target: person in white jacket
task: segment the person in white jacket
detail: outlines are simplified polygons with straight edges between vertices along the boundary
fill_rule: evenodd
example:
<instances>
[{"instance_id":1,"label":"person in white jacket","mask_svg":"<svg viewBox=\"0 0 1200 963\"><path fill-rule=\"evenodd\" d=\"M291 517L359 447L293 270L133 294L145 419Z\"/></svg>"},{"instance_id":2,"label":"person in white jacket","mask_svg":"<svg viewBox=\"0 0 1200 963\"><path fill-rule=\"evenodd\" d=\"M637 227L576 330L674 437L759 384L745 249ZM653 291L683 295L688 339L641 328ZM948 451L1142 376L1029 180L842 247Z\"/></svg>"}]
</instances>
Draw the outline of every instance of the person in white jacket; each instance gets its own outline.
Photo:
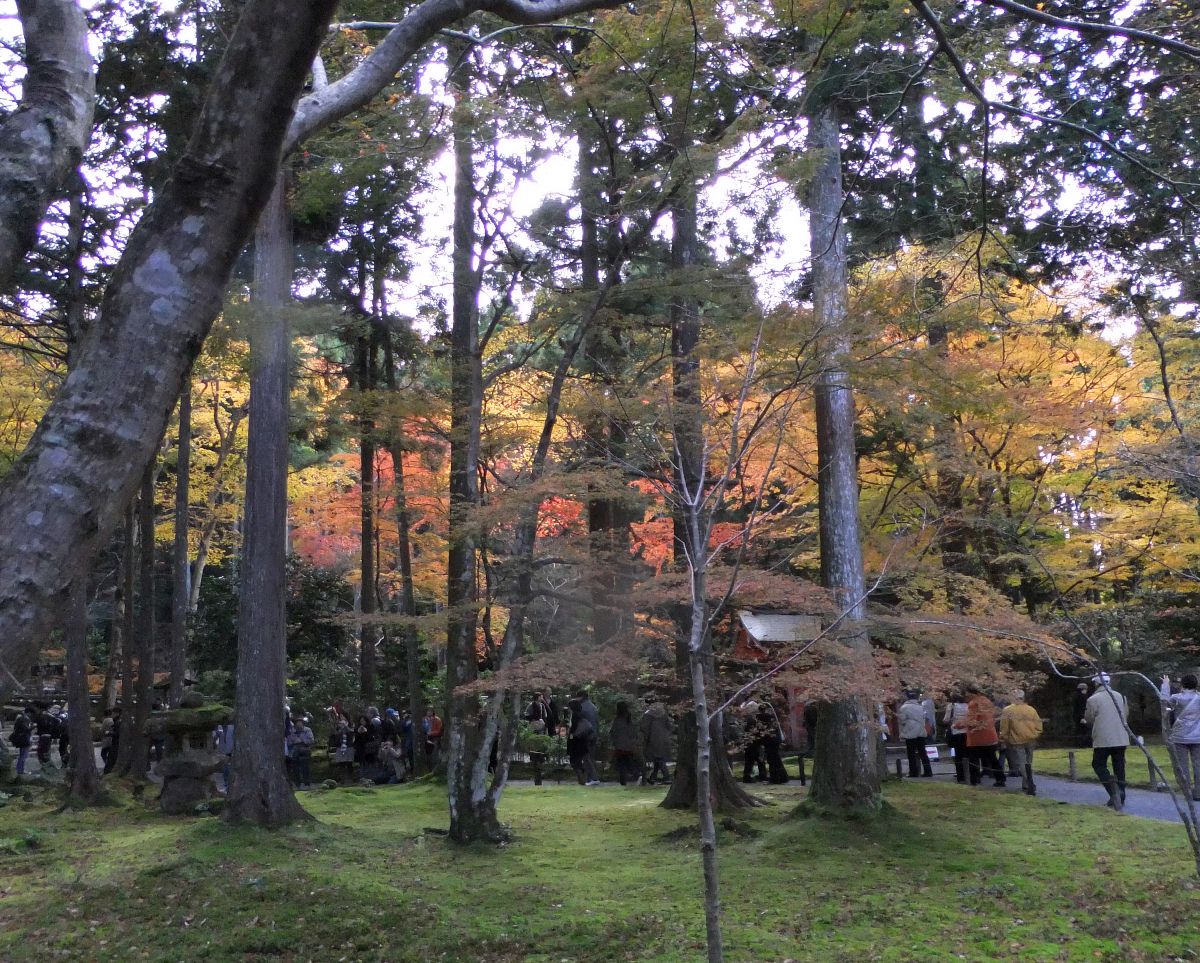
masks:
<instances>
[{"instance_id":1,"label":"person in white jacket","mask_svg":"<svg viewBox=\"0 0 1200 963\"><path fill-rule=\"evenodd\" d=\"M1125 754L1130 741L1127 725L1128 707L1125 697L1110 686L1110 676L1102 672L1093 679L1096 689L1087 701L1082 722L1091 728L1093 752L1092 767L1098 778L1109 793L1108 805L1118 812L1122 811L1125 798ZM1111 760L1112 772L1108 771Z\"/></svg>"},{"instance_id":2,"label":"person in white jacket","mask_svg":"<svg viewBox=\"0 0 1200 963\"><path fill-rule=\"evenodd\" d=\"M1163 675L1161 682L1160 695L1164 710L1169 714L1171 728L1168 734L1168 742L1176 765L1193 800L1200 801L1200 693L1196 674L1188 673L1181 678L1181 692L1172 694L1169 676Z\"/></svg>"},{"instance_id":3,"label":"person in white jacket","mask_svg":"<svg viewBox=\"0 0 1200 963\"><path fill-rule=\"evenodd\" d=\"M909 690L906 694L906 701L899 707L898 714L900 736L905 742L910 778L925 777L933 777L931 766L926 750L927 738L927 719L925 707L921 704L919 691Z\"/></svg>"}]
</instances>

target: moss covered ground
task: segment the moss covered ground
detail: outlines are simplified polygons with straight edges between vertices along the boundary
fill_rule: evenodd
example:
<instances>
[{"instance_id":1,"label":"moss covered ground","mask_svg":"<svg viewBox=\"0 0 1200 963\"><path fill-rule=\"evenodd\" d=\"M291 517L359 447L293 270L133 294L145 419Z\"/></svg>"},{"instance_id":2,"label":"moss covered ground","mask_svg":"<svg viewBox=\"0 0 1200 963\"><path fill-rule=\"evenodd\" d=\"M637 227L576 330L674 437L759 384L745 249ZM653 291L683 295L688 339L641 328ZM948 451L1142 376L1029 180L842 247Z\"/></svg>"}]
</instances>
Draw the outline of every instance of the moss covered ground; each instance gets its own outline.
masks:
<instances>
[{"instance_id":1,"label":"moss covered ground","mask_svg":"<svg viewBox=\"0 0 1200 963\"><path fill-rule=\"evenodd\" d=\"M661 790L554 786L509 788L502 805L516 841L500 849L455 847L434 831L447 825L443 791L421 785L302 794L315 821L276 833L227 826L214 818L171 819L136 801L85 812L57 811L52 797L9 798L0 810L0 961L93 960L535 961L689 961L703 958L700 868L689 814L658 809ZM773 803L723 833L721 852L727 958L735 961L1140 960L1195 959L1200 953L1200 893L1181 828L1094 809L916 780L887 786L888 811L875 820L855 822L792 816L803 791L793 785L766 791Z\"/></svg>"}]
</instances>

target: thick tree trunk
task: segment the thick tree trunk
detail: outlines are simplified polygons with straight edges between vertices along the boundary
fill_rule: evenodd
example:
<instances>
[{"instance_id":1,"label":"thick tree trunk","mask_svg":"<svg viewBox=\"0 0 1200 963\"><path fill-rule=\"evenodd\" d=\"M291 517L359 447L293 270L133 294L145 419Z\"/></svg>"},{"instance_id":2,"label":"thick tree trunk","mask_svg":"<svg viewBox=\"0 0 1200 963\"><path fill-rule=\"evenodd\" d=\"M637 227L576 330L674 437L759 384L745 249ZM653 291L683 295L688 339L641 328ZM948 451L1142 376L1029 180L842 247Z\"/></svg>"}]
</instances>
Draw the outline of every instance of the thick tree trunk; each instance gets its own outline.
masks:
<instances>
[{"instance_id":1,"label":"thick tree trunk","mask_svg":"<svg viewBox=\"0 0 1200 963\"><path fill-rule=\"evenodd\" d=\"M602 490L588 500L587 515L589 536L590 588L594 643L602 646L629 631L628 601L631 540L629 514L621 498L605 492L617 481L604 478L594 487ZM620 389L627 358L619 322L598 323L585 341L583 366L593 380L596 402L583 424L585 448L590 461L600 470L622 462L625 456L626 419L616 412L613 395ZM609 251L608 272L614 271L611 247L601 239L600 218L605 203L601 186L601 164L594 119L584 110L579 118L579 187L581 236L580 253L581 289L594 294L601 289L601 249Z\"/></svg>"},{"instance_id":2,"label":"thick tree trunk","mask_svg":"<svg viewBox=\"0 0 1200 963\"><path fill-rule=\"evenodd\" d=\"M186 373L221 305L229 274L275 176L281 143L298 94L336 1L248 0L184 156L135 229L110 282L100 317L93 323L73 368L0 492L0 522L9 550L0 557L0 645L1 679L20 673L33 660L42 631L52 620L57 598L111 535L157 447Z\"/></svg>"},{"instance_id":3,"label":"thick tree trunk","mask_svg":"<svg viewBox=\"0 0 1200 963\"><path fill-rule=\"evenodd\" d=\"M70 754L69 759L69 799L72 805L90 805L99 793L100 779L96 764L92 736L88 683L87 605L86 580L81 576L72 586L66 598L66 615L64 627L67 661L67 693Z\"/></svg>"},{"instance_id":4,"label":"thick tree trunk","mask_svg":"<svg viewBox=\"0 0 1200 963\"><path fill-rule=\"evenodd\" d=\"M172 609L169 704L176 707L183 693L185 675L190 566L188 536L189 522L191 428L191 387L189 379L180 395L172 567Z\"/></svg>"},{"instance_id":5,"label":"thick tree trunk","mask_svg":"<svg viewBox=\"0 0 1200 963\"><path fill-rule=\"evenodd\" d=\"M286 542L290 344L285 307L289 301L292 270L290 227L286 196L286 179L281 172L255 235L255 280L252 303L250 416L238 624L235 737L231 785L222 814L225 820L274 828L307 816L288 782L283 751L286 673Z\"/></svg>"},{"instance_id":6,"label":"thick tree trunk","mask_svg":"<svg viewBox=\"0 0 1200 963\"><path fill-rule=\"evenodd\" d=\"M852 349L847 328L847 286L845 237L841 222L843 198L839 129L836 107L825 104L809 117L809 149L820 152L820 163L810 189L810 246L813 262L813 299L823 365L815 390L818 461L819 530L822 583L834 592L840 607L849 612L841 639L854 660L870 660L870 646L865 627L865 582L859 534L857 466L855 452L855 404L848 368ZM811 800L832 809L879 806L878 735L870 698L853 697L821 705L816 732Z\"/></svg>"},{"instance_id":7,"label":"thick tree trunk","mask_svg":"<svg viewBox=\"0 0 1200 963\"><path fill-rule=\"evenodd\" d=\"M154 524L155 466L149 465L144 473L138 504L139 557L138 562L138 593L135 630L137 659L136 695L134 704L128 774L137 780L145 779L149 766L149 738L146 730L153 694L155 643L154 556Z\"/></svg>"},{"instance_id":8,"label":"thick tree trunk","mask_svg":"<svg viewBox=\"0 0 1200 963\"><path fill-rule=\"evenodd\" d=\"M478 776L478 760L484 749L485 729L479 696L461 694L459 688L478 677L476 645L477 611L475 511L479 503L478 472L483 387L478 327L479 277L474 264L476 250L474 161L474 124L465 44L453 45L450 62L459 65L452 76L455 100L452 119L455 168L453 236L453 284L451 345L450 529L449 534L447 636L447 686L449 693L447 772L451 838L459 842L499 841L506 835L496 815L495 805Z\"/></svg>"},{"instance_id":9,"label":"thick tree trunk","mask_svg":"<svg viewBox=\"0 0 1200 963\"><path fill-rule=\"evenodd\" d=\"M26 74L22 81L22 97L18 107L0 121L0 290L6 289L14 271L34 244L41 219L72 170L79 164L90 136L95 94L95 78L85 16L76 0L17 0L17 11L24 33Z\"/></svg>"}]
</instances>

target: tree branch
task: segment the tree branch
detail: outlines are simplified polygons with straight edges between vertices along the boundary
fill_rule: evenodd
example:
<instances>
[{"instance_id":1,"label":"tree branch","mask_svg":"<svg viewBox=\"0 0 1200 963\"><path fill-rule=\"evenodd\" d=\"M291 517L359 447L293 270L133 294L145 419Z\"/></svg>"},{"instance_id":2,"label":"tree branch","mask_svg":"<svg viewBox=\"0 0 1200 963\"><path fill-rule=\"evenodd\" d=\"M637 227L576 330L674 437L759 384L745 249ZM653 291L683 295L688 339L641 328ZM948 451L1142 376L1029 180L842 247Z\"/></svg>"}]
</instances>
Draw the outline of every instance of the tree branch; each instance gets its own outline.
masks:
<instances>
[{"instance_id":1,"label":"tree branch","mask_svg":"<svg viewBox=\"0 0 1200 963\"><path fill-rule=\"evenodd\" d=\"M367 103L394 80L397 74L420 48L444 29L474 13L489 12L515 24L534 25L582 12L616 6L619 0L425 0L410 11L393 27L365 60L344 76L323 89L313 91L300 101L284 144L284 152L288 154L309 136ZM385 23L362 21L361 29L384 29Z\"/></svg>"},{"instance_id":2,"label":"tree branch","mask_svg":"<svg viewBox=\"0 0 1200 963\"><path fill-rule=\"evenodd\" d=\"M1121 25L1107 24L1062 18L1012 0L979 0L983 3L1006 11L1024 19L1075 32L1085 36L1120 37L1177 53L1194 62L1200 63L1200 48L1155 33Z\"/></svg>"},{"instance_id":3,"label":"tree branch","mask_svg":"<svg viewBox=\"0 0 1200 963\"><path fill-rule=\"evenodd\" d=\"M0 123L0 289L5 288L17 267L33 245L42 217L70 172L78 165L89 139L95 98L95 79L84 14L74 0L18 0L17 7L24 34L26 74L22 82L22 98L19 106Z\"/></svg>"}]
</instances>

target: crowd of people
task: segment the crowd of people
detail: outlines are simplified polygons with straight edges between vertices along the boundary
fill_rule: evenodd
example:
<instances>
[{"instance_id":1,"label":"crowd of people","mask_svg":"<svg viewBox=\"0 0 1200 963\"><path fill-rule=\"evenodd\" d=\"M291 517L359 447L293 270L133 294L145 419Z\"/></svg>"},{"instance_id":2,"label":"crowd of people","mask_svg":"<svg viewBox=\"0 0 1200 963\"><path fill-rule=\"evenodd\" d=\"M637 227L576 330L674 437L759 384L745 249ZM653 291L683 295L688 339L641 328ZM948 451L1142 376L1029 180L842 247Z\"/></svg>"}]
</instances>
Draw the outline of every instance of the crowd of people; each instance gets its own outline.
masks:
<instances>
[{"instance_id":1,"label":"crowd of people","mask_svg":"<svg viewBox=\"0 0 1200 963\"><path fill-rule=\"evenodd\" d=\"M651 693L638 717L628 700L617 701L606 728L588 691L580 688L561 707L550 693L536 692L522 715L533 736L560 737L570 766L581 786L600 786L602 735L606 733L612 768L620 785L668 783L672 778L670 763L675 756L675 725L669 709ZM971 684L952 694L939 715L957 781L978 787L986 777L998 788L1010 778L1020 778L1024 793L1035 796L1034 751L1043 731L1043 721L1020 689L992 697ZM327 747L334 778L343 783L366 779L378 784L404 783L416 773L418 751L427 772L439 768L444 724L432 705L415 722L407 710L368 708L352 716L340 706L329 707ZM1091 767L1108 794L1108 805L1122 811L1127 796L1126 752L1131 740L1127 699L1103 672L1078 686L1071 706L1078 745L1092 749ZM790 779L781 754L786 737L772 701L758 696L725 713L724 744L729 755L742 754L742 780L784 783ZM1200 691L1195 673L1184 674L1175 684L1164 674L1159 691L1169 749L1194 800L1200 801ZM67 766L71 754L65 707L42 702L22 705L12 719L6 742L16 751L16 774L24 775L31 755L43 766ZM928 748L939 732L939 716L933 700L910 688L895 712L896 729L904 744L910 778L930 778L933 774ZM294 785L303 789L312 785L312 754L317 741L310 715L289 709L285 714L283 753ZM121 734L121 706L105 711L99 731L100 756L106 773L111 771L118 756ZM213 731L213 747L226 757L226 783L235 743L235 726L231 723ZM527 753L539 783L548 743L544 741ZM811 751L815 711L804 713Z\"/></svg>"},{"instance_id":2,"label":"crowd of people","mask_svg":"<svg viewBox=\"0 0 1200 963\"><path fill-rule=\"evenodd\" d=\"M68 717L66 708L57 704L41 703L28 703L20 708L13 720L8 739L9 744L17 753L15 768L17 775L24 775L31 751L41 767L54 766L53 753L57 748L58 764L65 769L69 762L69 736Z\"/></svg>"}]
</instances>

